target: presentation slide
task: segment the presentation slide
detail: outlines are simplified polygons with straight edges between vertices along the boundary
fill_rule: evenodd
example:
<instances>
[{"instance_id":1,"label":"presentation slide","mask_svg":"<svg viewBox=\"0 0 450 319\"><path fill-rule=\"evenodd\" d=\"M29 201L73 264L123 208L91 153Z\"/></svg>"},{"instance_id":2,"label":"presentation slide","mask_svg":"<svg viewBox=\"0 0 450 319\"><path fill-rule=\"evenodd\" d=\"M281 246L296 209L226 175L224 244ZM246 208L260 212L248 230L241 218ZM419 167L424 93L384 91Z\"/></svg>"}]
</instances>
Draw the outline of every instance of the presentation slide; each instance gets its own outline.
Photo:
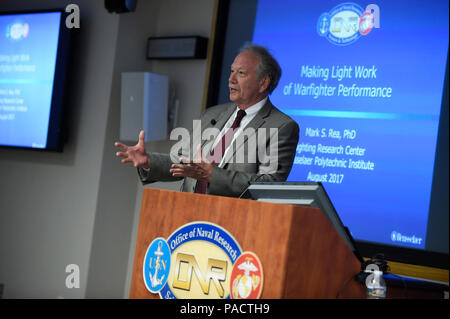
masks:
<instances>
[{"instance_id":1,"label":"presentation slide","mask_svg":"<svg viewBox=\"0 0 450 319\"><path fill-rule=\"evenodd\" d=\"M9 15L0 15L0 145L23 147L46 148L53 87L61 13L57 12Z\"/></svg>"},{"instance_id":2,"label":"presentation slide","mask_svg":"<svg viewBox=\"0 0 450 319\"><path fill-rule=\"evenodd\" d=\"M271 97L273 104L297 121L300 127L300 138L293 168L287 181L309 181L322 182L344 224L348 227L355 239L421 249L425 249L425 243L438 129L444 83L448 47L449 27L449 1L383 1L369 2L305 1L287 0L281 1L259 0L257 9L253 41L269 48L280 63L283 73L278 87Z\"/></svg>"}]
</instances>

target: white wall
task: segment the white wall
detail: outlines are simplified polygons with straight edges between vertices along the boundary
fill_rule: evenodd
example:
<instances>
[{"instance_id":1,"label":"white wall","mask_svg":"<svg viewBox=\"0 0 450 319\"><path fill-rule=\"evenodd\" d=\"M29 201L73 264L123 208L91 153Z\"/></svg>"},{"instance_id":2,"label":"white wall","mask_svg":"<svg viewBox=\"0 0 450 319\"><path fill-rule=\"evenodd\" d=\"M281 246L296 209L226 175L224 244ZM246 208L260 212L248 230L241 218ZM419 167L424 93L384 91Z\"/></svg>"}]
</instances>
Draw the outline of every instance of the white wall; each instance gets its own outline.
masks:
<instances>
[{"instance_id":1,"label":"white wall","mask_svg":"<svg viewBox=\"0 0 450 319\"><path fill-rule=\"evenodd\" d=\"M105 133L111 86L112 69L114 58L119 18L109 14L104 10L102 1L76 1L82 9L82 27L79 31L77 47L74 48L74 62L78 65L72 76L71 99L68 105L70 133L69 140L62 154L23 150L7 149L0 149L0 282L4 284L4 298L55 298L59 296L75 298L83 297L85 293L90 251L97 200ZM0 3L0 10L20 10L54 8L61 7L61 1L32 1L19 0ZM81 289L65 289L65 266L72 263L79 264L81 272Z\"/></svg>"},{"instance_id":2,"label":"white wall","mask_svg":"<svg viewBox=\"0 0 450 319\"><path fill-rule=\"evenodd\" d=\"M202 111L202 103L205 92L205 78L207 71L207 60L151 60L151 72L169 75L170 86L175 92L176 98L180 100L179 118L178 125L190 129L194 119L198 119ZM202 0L190 1L188 6L184 0L172 0L170 1L161 1L160 8L158 13L155 33L150 36L169 36L196 35L210 38L213 20L214 0ZM140 213L143 187L139 181L137 187L133 227L126 284L125 297L128 297L131 279L138 225ZM169 152L173 142L167 141L149 142L146 146L148 151ZM146 185L145 187L173 190L180 190L181 182L160 182Z\"/></svg>"},{"instance_id":3,"label":"white wall","mask_svg":"<svg viewBox=\"0 0 450 319\"><path fill-rule=\"evenodd\" d=\"M118 15L110 14L104 9L103 0L60 1L56 0L17 0L0 3L0 11L10 11L61 7L73 2L79 5L82 18L76 41L74 68L70 89L71 99L67 106L69 110L69 138L63 153L51 153L14 149L0 149L0 283L5 284L3 298L126 298L128 293L141 200L142 188L138 181L135 169L121 164L115 156L114 142L119 137L120 93L120 73L126 71L146 71L167 74L180 100L182 124L190 123L201 113L207 60L153 61L144 59L147 36L187 35L210 36L214 0L193 0L189 1L171 0L138 1L137 12ZM72 263L79 264L81 273L81 288L68 290L65 285L65 266ZM171 144L167 140L148 144L149 150L160 151L169 150ZM152 187L177 189L177 184L155 183Z\"/></svg>"}]
</instances>

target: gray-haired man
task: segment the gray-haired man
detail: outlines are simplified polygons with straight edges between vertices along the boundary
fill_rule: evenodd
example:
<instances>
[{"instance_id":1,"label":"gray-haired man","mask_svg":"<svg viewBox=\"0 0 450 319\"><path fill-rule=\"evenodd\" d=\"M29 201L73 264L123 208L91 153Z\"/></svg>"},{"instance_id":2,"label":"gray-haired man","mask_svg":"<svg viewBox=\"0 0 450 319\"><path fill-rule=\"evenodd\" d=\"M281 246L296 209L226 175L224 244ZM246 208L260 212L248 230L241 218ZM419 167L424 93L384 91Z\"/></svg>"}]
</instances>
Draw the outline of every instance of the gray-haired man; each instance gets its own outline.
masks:
<instances>
[{"instance_id":1,"label":"gray-haired man","mask_svg":"<svg viewBox=\"0 0 450 319\"><path fill-rule=\"evenodd\" d=\"M252 181L265 182L286 181L292 166L299 137L299 128L296 122L273 106L268 97L276 87L281 75L281 69L277 62L264 47L249 45L242 49L233 62L229 79L230 103L215 106L207 109L201 118L201 132L216 129L217 133L202 141L201 146L180 157L180 161L173 161L170 155L151 152L147 153L144 144L144 131L140 133L138 143L134 146L127 146L120 143L114 143L122 151L115 154L122 158L123 163L132 163L138 170L141 181L145 184L158 181L171 181L184 178L182 191L237 197L247 188ZM199 155L196 160L191 160L195 155Z\"/></svg>"}]
</instances>

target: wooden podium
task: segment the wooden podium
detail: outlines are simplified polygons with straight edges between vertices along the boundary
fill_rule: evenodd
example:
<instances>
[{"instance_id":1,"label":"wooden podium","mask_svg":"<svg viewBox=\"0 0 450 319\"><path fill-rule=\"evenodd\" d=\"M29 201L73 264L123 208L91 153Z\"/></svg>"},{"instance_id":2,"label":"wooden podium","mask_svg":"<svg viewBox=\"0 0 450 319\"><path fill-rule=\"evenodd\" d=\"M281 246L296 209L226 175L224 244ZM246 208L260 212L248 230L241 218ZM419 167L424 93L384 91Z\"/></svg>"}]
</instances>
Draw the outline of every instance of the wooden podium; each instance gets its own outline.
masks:
<instances>
[{"instance_id":1,"label":"wooden podium","mask_svg":"<svg viewBox=\"0 0 450 319\"><path fill-rule=\"evenodd\" d=\"M143 278L143 263L148 245L157 237L167 238L173 231L185 224L196 221L204 221L217 224L232 234L244 251L252 251L258 256L262 264L264 275L264 282L261 298L270 299L293 298L335 298L339 292L339 298L365 298L365 286L350 278L360 271L361 264L335 230L324 214L318 208L261 202L250 200L161 190L145 188L143 196L130 292L130 298L159 298L159 295L150 293L146 288Z\"/></svg>"}]
</instances>

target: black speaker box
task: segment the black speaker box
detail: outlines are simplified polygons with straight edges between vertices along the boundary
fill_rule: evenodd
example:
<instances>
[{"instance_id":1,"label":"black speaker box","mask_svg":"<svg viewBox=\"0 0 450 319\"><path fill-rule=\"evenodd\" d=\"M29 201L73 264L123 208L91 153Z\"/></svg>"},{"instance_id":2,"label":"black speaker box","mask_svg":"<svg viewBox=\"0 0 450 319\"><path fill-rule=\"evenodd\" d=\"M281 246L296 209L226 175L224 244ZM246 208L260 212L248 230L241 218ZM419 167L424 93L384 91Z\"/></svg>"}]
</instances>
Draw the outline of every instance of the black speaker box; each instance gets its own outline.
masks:
<instances>
[{"instance_id":1,"label":"black speaker box","mask_svg":"<svg viewBox=\"0 0 450 319\"><path fill-rule=\"evenodd\" d=\"M149 37L147 45L147 59L205 59L207 55L208 38L197 36L179 36L177 37Z\"/></svg>"},{"instance_id":2,"label":"black speaker box","mask_svg":"<svg viewBox=\"0 0 450 319\"><path fill-rule=\"evenodd\" d=\"M109 13L116 13L121 14L119 13L134 12L136 8L136 6L137 0L105 0L104 5L105 3L105 7Z\"/></svg>"}]
</instances>

